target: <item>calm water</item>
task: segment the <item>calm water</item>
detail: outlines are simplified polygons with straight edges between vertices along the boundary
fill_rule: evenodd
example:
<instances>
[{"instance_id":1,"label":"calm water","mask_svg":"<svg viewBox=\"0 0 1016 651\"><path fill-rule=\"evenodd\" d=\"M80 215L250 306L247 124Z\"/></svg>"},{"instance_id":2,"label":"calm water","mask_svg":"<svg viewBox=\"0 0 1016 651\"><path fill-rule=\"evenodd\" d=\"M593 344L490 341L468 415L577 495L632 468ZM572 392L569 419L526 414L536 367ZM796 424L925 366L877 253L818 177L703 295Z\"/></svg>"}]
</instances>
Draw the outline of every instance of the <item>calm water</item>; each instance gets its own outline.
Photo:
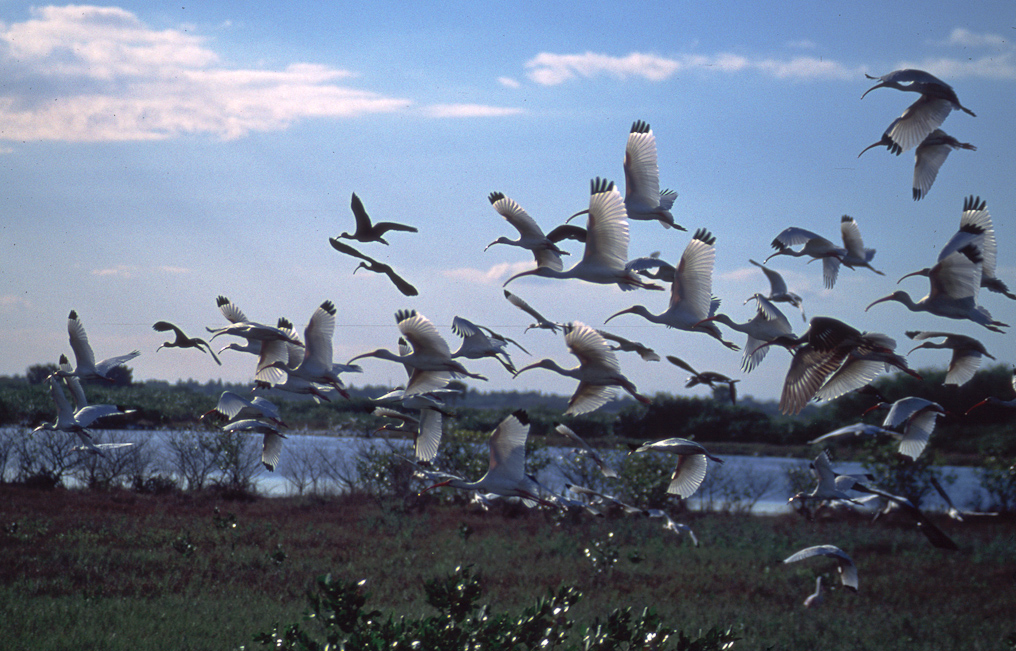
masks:
<instances>
[{"instance_id":1,"label":"calm water","mask_svg":"<svg viewBox=\"0 0 1016 651\"><path fill-rule=\"evenodd\" d=\"M725 456L723 465L710 462L706 482L689 503L692 508L718 507L732 494L745 488L754 488L751 492L763 494L752 510L761 513L788 511L787 500L792 493L788 480L788 471L793 468L807 468L807 460L778 457ZM411 456L411 446L408 440L379 439L345 436L325 436L288 433L279 465L273 473L262 467L254 480L260 493L272 496L296 494L295 485L285 477L297 471L301 464L326 462L343 473L354 476L356 455L372 449L395 450ZM945 485L955 504L961 507L972 505L988 496L980 486L976 467L943 466ZM562 492L567 481L561 471L566 459L574 456L571 448L550 448L551 463L539 476L539 481L552 490ZM97 439L123 441L151 439L157 454L165 451L167 442L174 432L162 430L150 431L95 431ZM860 463L834 463L834 470L844 474L859 474L864 471ZM936 493L927 498L924 507L931 510L945 509L945 504ZM625 455L621 452L605 455L612 466L621 467ZM0 436L23 436L25 431L17 428L0 428ZM11 476L14 460L9 459L6 476ZM152 471L169 471L157 466ZM260 435L253 438L260 446ZM486 454L485 446L478 454ZM335 486L328 480L324 480L331 487Z\"/></svg>"}]
</instances>

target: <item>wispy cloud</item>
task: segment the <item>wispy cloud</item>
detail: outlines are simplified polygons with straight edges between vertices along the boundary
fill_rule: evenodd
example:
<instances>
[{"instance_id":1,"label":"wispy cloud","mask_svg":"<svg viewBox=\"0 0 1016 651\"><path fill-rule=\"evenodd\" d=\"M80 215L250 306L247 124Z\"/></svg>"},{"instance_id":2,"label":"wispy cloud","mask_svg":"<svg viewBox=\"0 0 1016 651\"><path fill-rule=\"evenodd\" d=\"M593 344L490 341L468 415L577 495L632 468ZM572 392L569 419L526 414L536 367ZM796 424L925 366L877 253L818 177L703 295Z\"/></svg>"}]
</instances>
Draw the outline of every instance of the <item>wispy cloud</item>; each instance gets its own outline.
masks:
<instances>
[{"instance_id":1,"label":"wispy cloud","mask_svg":"<svg viewBox=\"0 0 1016 651\"><path fill-rule=\"evenodd\" d=\"M3 295L0 295L0 309L23 309L30 306L30 302L20 296L11 294L7 294Z\"/></svg>"},{"instance_id":2,"label":"wispy cloud","mask_svg":"<svg viewBox=\"0 0 1016 651\"><path fill-rule=\"evenodd\" d=\"M440 273L445 277L457 280L461 280L477 284L490 285L499 283L510 276L523 271L534 268L534 262L498 263L485 270L468 267L444 270Z\"/></svg>"},{"instance_id":3,"label":"wispy cloud","mask_svg":"<svg viewBox=\"0 0 1016 651\"><path fill-rule=\"evenodd\" d=\"M121 265L123 264L112 267L92 270L91 275L102 277L110 277L127 279L131 278L137 273L138 269L137 267L130 265Z\"/></svg>"},{"instance_id":4,"label":"wispy cloud","mask_svg":"<svg viewBox=\"0 0 1016 651\"><path fill-rule=\"evenodd\" d=\"M422 112L429 117L440 118L498 117L515 115L523 113L524 109L509 107L504 107L476 104L438 104L423 107Z\"/></svg>"},{"instance_id":5,"label":"wispy cloud","mask_svg":"<svg viewBox=\"0 0 1016 651\"><path fill-rule=\"evenodd\" d=\"M961 48L964 56L957 58L947 56L929 57L919 61L901 61L895 65L893 69L915 68L927 71L948 81L961 78L977 78L993 80L1016 80L1016 42L999 34L973 32L964 28L954 28L946 39L930 43L945 48ZM971 50L985 51L983 55Z\"/></svg>"},{"instance_id":6,"label":"wispy cloud","mask_svg":"<svg viewBox=\"0 0 1016 651\"><path fill-rule=\"evenodd\" d=\"M786 59L760 58L756 59L729 53L710 55L682 55L674 59L653 54L634 52L621 57L591 52L580 54L556 54L543 52L525 64L530 80L543 85L557 85L578 77L591 78L605 75L624 80L635 77L657 82L669 79L681 72L694 71L732 73L751 71L759 72L781 79L842 79L855 78L861 74L861 67L853 68L832 60L809 56L802 56Z\"/></svg>"},{"instance_id":7,"label":"wispy cloud","mask_svg":"<svg viewBox=\"0 0 1016 651\"><path fill-rule=\"evenodd\" d=\"M188 274L192 271L188 268L171 266L162 266L158 268L163 272L168 274L177 275L181 275Z\"/></svg>"},{"instance_id":8,"label":"wispy cloud","mask_svg":"<svg viewBox=\"0 0 1016 651\"><path fill-rule=\"evenodd\" d=\"M114 7L77 6L33 8L31 20L0 26L0 64L5 72L5 85L0 94L0 114L4 139L92 141L162 139L190 133L206 133L225 139L239 138L252 132L282 129L301 119L317 117L339 118L401 110L413 104L409 99L390 97L340 84L356 77L351 71L310 63L295 63L280 70L237 69L225 66L203 38L179 29L152 30L130 11Z\"/></svg>"},{"instance_id":9,"label":"wispy cloud","mask_svg":"<svg viewBox=\"0 0 1016 651\"><path fill-rule=\"evenodd\" d=\"M510 77L503 76L499 77L497 81L503 86L510 88L518 88L522 85L520 83L517 79Z\"/></svg>"}]
</instances>

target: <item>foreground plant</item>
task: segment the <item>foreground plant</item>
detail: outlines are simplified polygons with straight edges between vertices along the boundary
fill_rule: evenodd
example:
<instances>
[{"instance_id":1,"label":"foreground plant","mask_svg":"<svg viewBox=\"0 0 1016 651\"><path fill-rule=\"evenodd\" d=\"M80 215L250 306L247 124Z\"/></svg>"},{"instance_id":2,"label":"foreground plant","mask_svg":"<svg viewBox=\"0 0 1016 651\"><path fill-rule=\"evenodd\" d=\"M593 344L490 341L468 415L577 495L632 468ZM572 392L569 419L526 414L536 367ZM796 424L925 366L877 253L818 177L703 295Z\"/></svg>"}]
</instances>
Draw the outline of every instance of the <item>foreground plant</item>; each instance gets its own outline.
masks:
<instances>
[{"instance_id":1,"label":"foreground plant","mask_svg":"<svg viewBox=\"0 0 1016 651\"><path fill-rule=\"evenodd\" d=\"M426 602L440 614L418 619L384 617L380 611L364 611L368 596L363 589L364 581L354 582L334 578L329 574L317 578L317 591L308 595L310 607L306 620L317 624L322 640L297 623L255 635L254 640L259 645L289 651L378 650L404 647L426 649L481 649L495 651L550 649L597 651L640 649L687 651L709 651L732 648L737 638L731 630L721 631L715 627L701 637L691 638L666 626L651 608L637 613L630 608L615 609L602 623L598 617L590 626L577 627L568 615L570 608L583 597L577 589L565 586L543 598L517 616L493 613L489 607L477 604L481 595L480 578L468 567L460 567L443 579L432 579L425 584Z\"/></svg>"}]
</instances>

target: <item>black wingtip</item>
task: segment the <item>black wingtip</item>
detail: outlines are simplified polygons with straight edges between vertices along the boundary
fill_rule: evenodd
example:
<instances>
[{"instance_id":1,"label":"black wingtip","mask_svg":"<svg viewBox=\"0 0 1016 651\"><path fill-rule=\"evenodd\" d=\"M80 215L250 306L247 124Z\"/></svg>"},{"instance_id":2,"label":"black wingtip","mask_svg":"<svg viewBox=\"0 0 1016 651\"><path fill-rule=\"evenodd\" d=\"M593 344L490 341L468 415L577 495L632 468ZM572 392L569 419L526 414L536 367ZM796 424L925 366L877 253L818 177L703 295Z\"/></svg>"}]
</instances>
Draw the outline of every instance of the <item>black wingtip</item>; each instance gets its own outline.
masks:
<instances>
[{"instance_id":1,"label":"black wingtip","mask_svg":"<svg viewBox=\"0 0 1016 651\"><path fill-rule=\"evenodd\" d=\"M596 177L591 182L591 193L593 195L612 191L614 187L614 183L605 179L601 179L600 177Z\"/></svg>"},{"instance_id":2,"label":"black wingtip","mask_svg":"<svg viewBox=\"0 0 1016 651\"><path fill-rule=\"evenodd\" d=\"M978 197L970 194L964 201L963 211L980 211L986 209L986 201L982 200Z\"/></svg>"},{"instance_id":3,"label":"black wingtip","mask_svg":"<svg viewBox=\"0 0 1016 651\"><path fill-rule=\"evenodd\" d=\"M226 296L219 295L216 300L217 307L221 307L231 302Z\"/></svg>"},{"instance_id":4,"label":"black wingtip","mask_svg":"<svg viewBox=\"0 0 1016 651\"><path fill-rule=\"evenodd\" d=\"M529 415L525 409L518 409L511 414L524 425L530 425L530 420Z\"/></svg>"},{"instance_id":5,"label":"black wingtip","mask_svg":"<svg viewBox=\"0 0 1016 651\"><path fill-rule=\"evenodd\" d=\"M333 316L336 314L336 309L334 305L330 300L327 300L322 303L320 307L326 312Z\"/></svg>"},{"instance_id":6,"label":"black wingtip","mask_svg":"<svg viewBox=\"0 0 1016 651\"><path fill-rule=\"evenodd\" d=\"M72 309L69 314L68 318L71 320L78 320L78 316L75 310Z\"/></svg>"},{"instance_id":7,"label":"black wingtip","mask_svg":"<svg viewBox=\"0 0 1016 651\"><path fill-rule=\"evenodd\" d=\"M416 310L408 309L401 309L396 312L395 317L396 323L400 323L417 315Z\"/></svg>"},{"instance_id":8,"label":"black wingtip","mask_svg":"<svg viewBox=\"0 0 1016 651\"><path fill-rule=\"evenodd\" d=\"M647 133L651 130L649 125L646 121L642 120L636 120L633 124L631 129L631 133Z\"/></svg>"},{"instance_id":9,"label":"black wingtip","mask_svg":"<svg viewBox=\"0 0 1016 651\"><path fill-rule=\"evenodd\" d=\"M703 242L708 245L714 245L716 240L715 236L712 235L709 231L704 228L700 228L696 230L692 240L699 240Z\"/></svg>"},{"instance_id":10,"label":"black wingtip","mask_svg":"<svg viewBox=\"0 0 1016 651\"><path fill-rule=\"evenodd\" d=\"M488 198L491 204L493 204L500 200L505 198L504 194L500 192L491 192Z\"/></svg>"}]
</instances>

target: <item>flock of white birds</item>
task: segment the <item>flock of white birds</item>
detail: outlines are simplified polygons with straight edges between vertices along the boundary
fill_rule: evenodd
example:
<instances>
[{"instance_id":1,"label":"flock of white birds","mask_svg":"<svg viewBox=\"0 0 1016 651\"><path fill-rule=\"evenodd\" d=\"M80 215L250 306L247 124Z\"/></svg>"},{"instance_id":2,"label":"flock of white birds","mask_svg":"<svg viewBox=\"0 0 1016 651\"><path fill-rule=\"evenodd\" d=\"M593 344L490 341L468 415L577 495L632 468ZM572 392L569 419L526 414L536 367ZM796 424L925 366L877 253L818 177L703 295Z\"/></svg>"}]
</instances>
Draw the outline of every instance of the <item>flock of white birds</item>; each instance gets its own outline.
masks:
<instances>
[{"instance_id":1,"label":"flock of white birds","mask_svg":"<svg viewBox=\"0 0 1016 651\"><path fill-rule=\"evenodd\" d=\"M566 369L550 358L516 369L510 355L512 347L528 353L519 342L457 316L451 330L462 342L455 352L432 322L414 310L399 310L395 316L400 333L396 351L380 349L360 354L343 364L333 360L336 305L326 300L315 309L301 335L286 318L273 325L253 321L225 296L216 303L229 325L208 328L209 340L189 336L171 322L159 321L152 328L175 336L159 348L193 348L209 354L218 365L227 350L255 355L254 390L270 387L330 401L346 395L341 375L362 370L352 362L371 359L401 363L407 372L405 384L380 398L376 414L400 422L386 428L405 432L414 438L417 470L435 484L520 499L531 505L595 510L618 500L582 487L568 486L575 499L553 494L525 472L525 446L530 423L524 410L511 414L490 434L490 470L476 482L444 474L430 466L440 448L447 384L454 378L487 379L464 366L464 361L493 357L513 377L539 367L578 381L564 416L582 414L601 408L619 388L643 404L650 402L622 372L617 352L636 352L644 361L660 361L660 355L644 345L576 321L563 324L547 318L507 288L503 297L536 320L530 327L561 332L578 365ZM656 143L648 122L633 123L624 157L625 195L607 179L592 179L587 209L585 227L566 223L546 233L518 203L496 191L488 196L493 208L518 232L518 239L502 237L490 243L519 247L532 253L536 267L510 277L504 285L529 276L620 286L621 290L671 290L659 313L639 303L607 317L604 322L633 314L654 324L707 336L742 354L741 367L746 374L762 363L771 344L785 347L793 353L779 405L784 413L798 414L811 400L830 400L869 384L878 374L896 369L915 375L889 335L861 332L835 317L815 316L800 338L777 304L786 303L806 313L801 299L773 269L752 260L767 276L771 291L750 296L757 309L753 319L740 324L718 311L720 301L712 292L716 239L707 229L697 228L677 263L669 264L656 253L630 260L628 251L631 220L683 231L670 212L677 194L660 188ZM1016 300L995 273L997 255L994 231L985 200L970 196L964 202L957 233L944 245L934 266L911 273L929 278L930 293L916 302L901 290L873 302L897 301L910 310L974 322L996 333L1007 327L977 302L981 287ZM869 149L882 144L895 155L916 148L913 199L926 196L950 150L975 148L947 135L939 128L952 109L975 115L960 103L951 87L924 71L898 70L879 78L874 88L893 88L921 95ZM77 434L84 450L105 455L104 446L93 443L88 428L99 419L124 414L112 405L88 405L79 381L96 378L107 380L110 370L135 358L139 351L96 361L78 313L70 311L68 330L76 366L64 359L47 381L57 409L56 422L38 427ZM842 247L811 231L791 226L774 237L772 254L821 260L824 286L833 288L841 266L885 275L871 265L876 251L865 247L857 221L845 214L841 220ZM915 460L925 449L942 406L911 396L891 404L882 427L858 424L829 433L814 443L840 436L894 436L901 454ZM905 498L892 495L858 478L835 473L825 452L813 462L816 487L791 499L860 503L859 494L882 499L912 514L919 528L937 548L956 549L956 545ZM227 391L214 410L227 419L226 430L263 434L263 463L273 471L282 453L285 424L276 406L262 396L244 397ZM357 228L329 240L336 252L361 260L356 268L386 275L404 296L417 296L417 289L390 267L343 241L388 244L385 235L416 233L416 227L390 222L373 222L355 193L351 205ZM677 455L668 492L685 499L693 495L704 480L709 462L722 462L693 440L674 438L644 444L633 452L661 452ZM982 357L994 358L975 338L947 332L907 331L920 347L952 350L946 384L962 385L976 373ZM835 557L843 586L857 590L857 570L849 556L833 545L818 545L786 558L788 563L819 555ZM666 359L691 373L688 385L729 386L731 403L736 401L735 379L712 371L699 372L675 356ZM563 424L557 429L595 462L607 478L618 473ZM748 336L742 347L724 338L720 325ZM566 269L567 246L582 247L579 260ZM216 354L210 342L221 336L244 341L227 344ZM676 532L691 531L666 517L665 527ZM806 606L821 601L821 578ZM64 385L73 392L75 407L65 397Z\"/></svg>"}]
</instances>

